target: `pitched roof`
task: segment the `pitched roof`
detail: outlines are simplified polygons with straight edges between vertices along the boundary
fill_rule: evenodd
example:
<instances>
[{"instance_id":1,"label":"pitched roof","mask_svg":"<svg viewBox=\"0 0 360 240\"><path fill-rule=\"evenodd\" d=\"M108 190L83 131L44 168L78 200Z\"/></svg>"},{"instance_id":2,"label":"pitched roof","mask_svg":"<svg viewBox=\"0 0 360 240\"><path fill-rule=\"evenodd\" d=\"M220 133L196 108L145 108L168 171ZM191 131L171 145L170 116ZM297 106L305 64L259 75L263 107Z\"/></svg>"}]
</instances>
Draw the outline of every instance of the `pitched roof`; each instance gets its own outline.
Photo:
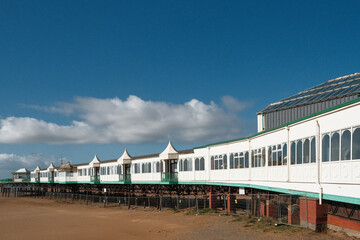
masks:
<instances>
[{"instance_id":1,"label":"pitched roof","mask_svg":"<svg viewBox=\"0 0 360 240\"><path fill-rule=\"evenodd\" d=\"M300 92L292 96L276 102L271 104L259 112L257 113L264 113L282 110L299 106L301 106L315 103L354 95L360 95L360 73L357 73L349 75L330 80L326 82L316 86Z\"/></svg>"},{"instance_id":2,"label":"pitched roof","mask_svg":"<svg viewBox=\"0 0 360 240\"><path fill-rule=\"evenodd\" d=\"M170 140L166 148L159 156L161 160L176 159L178 159L178 155L179 155L178 151L174 148L171 142Z\"/></svg>"}]
</instances>

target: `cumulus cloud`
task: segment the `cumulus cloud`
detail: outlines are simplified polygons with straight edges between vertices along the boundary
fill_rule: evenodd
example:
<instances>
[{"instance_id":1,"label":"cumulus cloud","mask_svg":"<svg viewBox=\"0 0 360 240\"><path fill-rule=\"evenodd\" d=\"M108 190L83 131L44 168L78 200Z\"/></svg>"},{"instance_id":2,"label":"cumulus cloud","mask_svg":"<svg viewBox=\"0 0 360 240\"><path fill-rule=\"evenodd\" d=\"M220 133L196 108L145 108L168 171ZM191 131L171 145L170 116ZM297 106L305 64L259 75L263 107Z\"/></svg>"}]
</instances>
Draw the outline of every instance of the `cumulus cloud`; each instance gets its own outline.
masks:
<instances>
[{"instance_id":1,"label":"cumulus cloud","mask_svg":"<svg viewBox=\"0 0 360 240\"><path fill-rule=\"evenodd\" d=\"M54 156L45 156L41 154L34 154L22 156L11 153L12 154L3 153L1 154L0 155L0 178L7 178L11 177L10 173L15 171L21 168L26 168L31 171L32 170L38 165L42 168L47 168L50 164L52 162L56 163L56 160Z\"/></svg>"},{"instance_id":2,"label":"cumulus cloud","mask_svg":"<svg viewBox=\"0 0 360 240\"><path fill-rule=\"evenodd\" d=\"M206 142L238 137L244 127L243 121L233 112L220 107L213 102L206 104L198 100L193 99L183 104L174 104L163 102L146 101L136 96L129 96L125 101L118 98L106 99L80 97L69 103L62 103L58 105L49 107L38 107L38 109L53 113L74 114L80 121L73 121L68 125L61 125L29 117L11 117L0 119L0 143L41 143L60 144L121 143L125 144L130 143L162 142L170 139L185 143L192 143L200 141ZM222 99L225 106L235 108L237 112L243 110L242 103L233 98L227 96Z\"/></svg>"},{"instance_id":3,"label":"cumulus cloud","mask_svg":"<svg viewBox=\"0 0 360 240\"><path fill-rule=\"evenodd\" d=\"M238 100L231 96L227 95L228 96L223 96L221 99L223 104L229 112L236 112L234 113L240 112L244 110L252 105L252 103L248 102L241 102Z\"/></svg>"}]
</instances>

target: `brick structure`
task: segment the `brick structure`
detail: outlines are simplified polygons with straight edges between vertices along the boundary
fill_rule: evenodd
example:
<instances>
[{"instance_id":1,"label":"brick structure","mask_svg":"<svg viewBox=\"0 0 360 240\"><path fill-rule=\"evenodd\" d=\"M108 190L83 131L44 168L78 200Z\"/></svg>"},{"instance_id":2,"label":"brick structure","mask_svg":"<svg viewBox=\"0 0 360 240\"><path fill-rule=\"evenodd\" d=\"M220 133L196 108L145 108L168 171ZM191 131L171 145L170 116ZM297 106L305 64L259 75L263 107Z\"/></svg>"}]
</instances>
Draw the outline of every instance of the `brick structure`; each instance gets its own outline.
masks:
<instances>
[{"instance_id":1,"label":"brick structure","mask_svg":"<svg viewBox=\"0 0 360 240\"><path fill-rule=\"evenodd\" d=\"M346 219L338 216L331 215L329 214L327 218L327 227L336 231L342 231L348 234L348 235L360 238L360 222L358 221Z\"/></svg>"},{"instance_id":2,"label":"brick structure","mask_svg":"<svg viewBox=\"0 0 360 240\"><path fill-rule=\"evenodd\" d=\"M295 204L291 205L288 205L288 224L293 225L299 225L300 223L300 210L299 205Z\"/></svg>"},{"instance_id":3,"label":"brick structure","mask_svg":"<svg viewBox=\"0 0 360 240\"><path fill-rule=\"evenodd\" d=\"M300 223L302 226L306 226L312 229L317 231L321 231L325 229L327 224L327 219L328 207L327 203L323 201L322 205L320 205L318 199L314 198L310 198L302 197L300 199Z\"/></svg>"}]
</instances>

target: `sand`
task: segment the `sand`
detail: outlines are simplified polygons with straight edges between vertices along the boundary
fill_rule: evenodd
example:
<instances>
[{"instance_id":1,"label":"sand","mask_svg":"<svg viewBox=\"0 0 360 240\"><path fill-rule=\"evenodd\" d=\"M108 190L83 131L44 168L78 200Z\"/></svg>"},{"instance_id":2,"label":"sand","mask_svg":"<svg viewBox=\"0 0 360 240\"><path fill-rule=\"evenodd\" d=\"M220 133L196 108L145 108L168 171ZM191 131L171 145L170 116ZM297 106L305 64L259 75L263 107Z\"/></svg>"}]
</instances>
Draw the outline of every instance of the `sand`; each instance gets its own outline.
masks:
<instances>
[{"instance_id":1,"label":"sand","mask_svg":"<svg viewBox=\"0 0 360 240\"><path fill-rule=\"evenodd\" d=\"M154 239L158 240L167 239L205 239L209 240L228 239L262 239L266 240L277 239L350 239L345 234L333 232L323 233L315 233L307 229L289 228L280 231L275 226L265 230L260 226L245 220L237 221L231 216L220 216L216 214L206 215L188 215L184 212L145 210L141 208L134 210L116 207L106 208L57 202L56 200L29 198L0 198L0 240L22 239L33 240L40 240L44 239L51 240L85 239L89 240L94 239L100 240L111 239Z\"/></svg>"}]
</instances>

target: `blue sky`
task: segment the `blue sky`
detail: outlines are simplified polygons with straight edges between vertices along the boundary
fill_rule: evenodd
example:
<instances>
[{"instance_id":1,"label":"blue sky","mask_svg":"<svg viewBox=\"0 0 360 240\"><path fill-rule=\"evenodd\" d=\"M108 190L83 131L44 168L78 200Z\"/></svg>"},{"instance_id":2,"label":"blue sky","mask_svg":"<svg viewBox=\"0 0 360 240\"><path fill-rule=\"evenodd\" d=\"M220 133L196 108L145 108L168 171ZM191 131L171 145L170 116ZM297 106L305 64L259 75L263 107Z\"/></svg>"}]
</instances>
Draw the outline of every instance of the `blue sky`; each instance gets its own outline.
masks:
<instances>
[{"instance_id":1,"label":"blue sky","mask_svg":"<svg viewBox=\"0 0 360 240\"><path fill-rule=\"evenodd\" d=\"M120 157L126 146L132 156L160 152L165 148L168 140L172 139L176 148L185 149L211 142L244 136L256 132L256 112L273 102L330 79L358 72L360 63L360 24L360 1L136 1L22 1L0 0L0 75L1 91L0 118L0 179L22 166L32 169L38 164L45 168L50 161L58 165L60 157L74 163L89 162L96 153L102 160Z\"/></svg>"}]
</instances>

